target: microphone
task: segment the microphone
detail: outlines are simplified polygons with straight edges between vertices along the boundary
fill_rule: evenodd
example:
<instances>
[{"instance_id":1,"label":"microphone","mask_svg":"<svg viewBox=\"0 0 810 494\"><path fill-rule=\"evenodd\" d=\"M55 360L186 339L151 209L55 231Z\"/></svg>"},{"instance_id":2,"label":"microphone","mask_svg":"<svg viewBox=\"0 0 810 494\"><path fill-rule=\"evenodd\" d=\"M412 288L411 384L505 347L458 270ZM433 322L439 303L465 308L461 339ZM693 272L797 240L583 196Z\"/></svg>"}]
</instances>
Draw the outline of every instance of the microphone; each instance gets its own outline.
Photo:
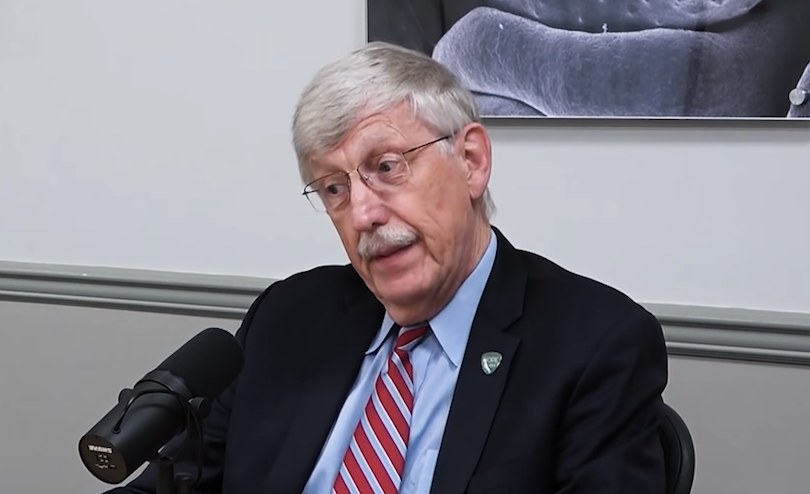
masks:
<instances>
[{"instance_id":1,"label":"microphone","mask_svg":"<svg viewBox=\"0 0 810 494\"><path fill-rule=\"evenodd\" d=\"M147 461L167 461L159 455L161 450L172 439L188 429L190 440L193 425L200 436L200 421L210 412L210 405L240 374L244 363L242 348L231 333L219 328L209 328L197 334L136 383L133 389L125 389L120 393L118 404L79 440L80 457L86 468L98 479L110 484L121 483Z\"/></svg>"}]
</instances>

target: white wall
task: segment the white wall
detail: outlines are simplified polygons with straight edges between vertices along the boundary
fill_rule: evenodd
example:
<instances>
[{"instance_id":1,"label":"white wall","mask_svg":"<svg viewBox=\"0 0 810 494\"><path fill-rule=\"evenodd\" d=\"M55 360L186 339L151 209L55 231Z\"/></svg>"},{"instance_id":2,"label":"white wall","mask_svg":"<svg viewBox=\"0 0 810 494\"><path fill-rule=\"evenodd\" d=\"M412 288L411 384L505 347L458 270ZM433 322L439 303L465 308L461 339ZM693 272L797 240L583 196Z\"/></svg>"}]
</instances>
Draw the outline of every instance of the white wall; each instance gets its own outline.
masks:
<instances>
[{"instance_id":1,"label":"white wall","mask_svg":"<svg viewBox=\"0 0 810 494\"><path fill-rule=\"evenodd\" d=\"M807 494L810 481L807 448L810 438L807 418L810 414L810 368L804 367L674 357L669 360L670 378L664 398L685 420L692 434L696 451L696 468L692 494Z\"/></svg>"},{"instance_id":2,"label":"white wall","mask_svg":"<svg viewBox=\"0 0 810 494\"><path fill-rule=\"evenodd\" d=\"M0 259L282 277L320 263L344 262L345 258L326 218L313 213L301 195L289 138L289 122L297 93L320 65L364 42L364 0L316 0L304 2L240 1L111 2L103 0L0 0ZM759 125L589 124L575 122L564 125L528 125L522 129L493 127L496 163L492 189L500 210L497 222L516 244L619 287L642 301L801 311L810 311L810 219L810 126L767 123Z\"/></svg>"}]
</instances>

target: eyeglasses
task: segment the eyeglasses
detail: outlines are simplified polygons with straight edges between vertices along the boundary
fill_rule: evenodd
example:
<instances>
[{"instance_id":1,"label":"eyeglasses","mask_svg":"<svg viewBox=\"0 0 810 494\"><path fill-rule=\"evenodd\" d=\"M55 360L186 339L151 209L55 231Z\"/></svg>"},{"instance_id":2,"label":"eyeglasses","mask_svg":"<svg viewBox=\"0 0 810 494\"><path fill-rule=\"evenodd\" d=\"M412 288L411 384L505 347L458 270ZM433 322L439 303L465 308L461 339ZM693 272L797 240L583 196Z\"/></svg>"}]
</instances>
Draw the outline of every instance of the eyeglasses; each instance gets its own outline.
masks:
<instances>
[{"instance_id":1,"label":"eyeglasses","mask_svg":"<svg viewBox=\"0 0 810 494\"><path fill-rule=\"evenodd\" d=\"M402 152L386 152L367 159L356 168L358 175L365 185L379 194L385 194L393 192L400 186L408 181L411 175L410 168L406 155L417 151L438 142L451 138L453 135L447 135ZM303 192L315 210L322 212L334 211L348 203L351 195L351 181L350 172L336 172L317 179L307 184Z\"/></svg>"}]
</instances>

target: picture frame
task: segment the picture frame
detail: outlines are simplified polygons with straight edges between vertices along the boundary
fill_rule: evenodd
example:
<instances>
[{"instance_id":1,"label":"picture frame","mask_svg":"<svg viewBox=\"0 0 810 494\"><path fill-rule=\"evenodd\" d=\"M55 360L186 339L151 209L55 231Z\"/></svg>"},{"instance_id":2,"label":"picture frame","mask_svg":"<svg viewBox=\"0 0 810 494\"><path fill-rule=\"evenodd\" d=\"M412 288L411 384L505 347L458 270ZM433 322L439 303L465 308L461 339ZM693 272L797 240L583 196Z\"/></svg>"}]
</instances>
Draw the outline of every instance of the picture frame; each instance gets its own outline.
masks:
<instances>
[{"instance_id":1,"label":"picture frame","mask_svg":"<svg viewBox=\"0 0 810 494\"><path fill-rule=\"evenodd\" d=\"M425 53L448 67L473 93L483 118L518 118L786 120L810 118L810 0L367 0L367 42L384 41Z\"/></svg>"}]
</instances>

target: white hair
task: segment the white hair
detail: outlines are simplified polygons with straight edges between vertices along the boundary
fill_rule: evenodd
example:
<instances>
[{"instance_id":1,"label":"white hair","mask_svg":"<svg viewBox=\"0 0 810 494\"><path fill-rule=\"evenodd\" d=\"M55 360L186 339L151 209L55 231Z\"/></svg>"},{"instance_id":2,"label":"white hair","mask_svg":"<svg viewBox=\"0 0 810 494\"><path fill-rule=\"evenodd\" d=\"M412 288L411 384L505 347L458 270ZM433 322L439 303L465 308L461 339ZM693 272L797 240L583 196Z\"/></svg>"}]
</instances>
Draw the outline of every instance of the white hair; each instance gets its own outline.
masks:
<instances>
[{"instance_id":1,"label":"white hair","mask_svg":"<svg viewBox=\"0 0 810 494\"><path fill-rule=\"evenodd\" d=\"M440 135L453 135L466 125L480 120L473 96L446 67L422 53L384 42L371 42L322 68L304 90L296 107L292 127L294 148L297 156L300 176L304 184L312 180L310 162L313 156L334 149L357 123L370 116L394 109L404 103L408 105L416 118ZM488 187L481 199L482 212L488 220L496 211ZM452 149L452 143L443 141L442 149L449 153Z\"/></svg>"}]
</instances>

